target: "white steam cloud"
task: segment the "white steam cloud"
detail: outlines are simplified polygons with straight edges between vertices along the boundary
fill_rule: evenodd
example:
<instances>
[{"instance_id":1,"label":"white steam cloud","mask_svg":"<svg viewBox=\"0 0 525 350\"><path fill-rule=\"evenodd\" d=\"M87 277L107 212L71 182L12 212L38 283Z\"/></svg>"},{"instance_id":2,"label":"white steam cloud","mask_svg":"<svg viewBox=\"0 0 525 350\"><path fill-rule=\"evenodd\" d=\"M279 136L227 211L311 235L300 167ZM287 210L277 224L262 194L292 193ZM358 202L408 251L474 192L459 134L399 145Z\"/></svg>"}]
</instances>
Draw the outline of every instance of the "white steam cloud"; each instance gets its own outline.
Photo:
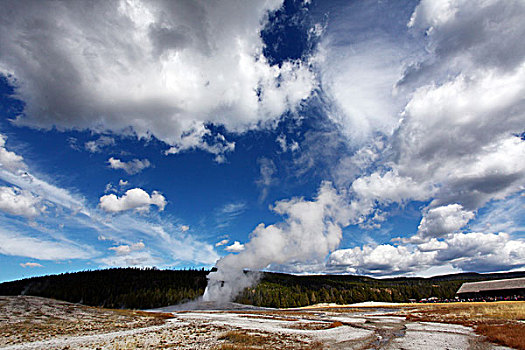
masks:
<instances>
[{"instance_id":1,"label":"white steam cloud","mask_svg":"<svg viewBox=\"0 0 525 350\"><path fill-rule=\"evenodd\" d=\"M216 263L217 271L213 272L208 275L209 282L204 295L204 300L222 302L231 300L245 288L251 285L257 278L257 274L251 273L245 273L245 270L256 271L267 268L272 264L283 264L299 262L321 262L327 254L337 248L343 235L341 227L348 224L349 212L342 198L328 181L322 184L316 198L310 201L302 198L297 198L277 202L273 208L275 212L285 217L284 221L276 224L267 226L260 223L251 234L251 240L244 245L244 249L237 254L225 256Z\"/></svg>"}]
</instances>

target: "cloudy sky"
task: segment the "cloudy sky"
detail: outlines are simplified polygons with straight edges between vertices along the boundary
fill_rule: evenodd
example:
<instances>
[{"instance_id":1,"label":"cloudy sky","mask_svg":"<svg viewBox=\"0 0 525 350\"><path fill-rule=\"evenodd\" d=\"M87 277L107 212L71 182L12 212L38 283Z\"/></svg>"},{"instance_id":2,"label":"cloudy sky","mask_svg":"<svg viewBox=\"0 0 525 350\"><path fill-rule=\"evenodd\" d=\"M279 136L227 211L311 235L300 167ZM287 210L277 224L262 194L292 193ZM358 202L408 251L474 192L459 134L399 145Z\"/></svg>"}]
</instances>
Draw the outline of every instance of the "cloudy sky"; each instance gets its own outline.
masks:
<instances>
[{"instance_id":1,"label":"cloudy sky","mask_svg":"<svg viewBox=\"0 0 525 350\"><path fill-rule=\"evenodd\" d=\"M522 269L525 265L525 6L524 0L320 1L24 1L1 0L0 21L0 281L45 274L120 266L156 266L160 268L211 267L217 265L300 273L347 273L377 276L416 275L426 276L461 271L491 272Z\"/></svg>"}]
</instances>

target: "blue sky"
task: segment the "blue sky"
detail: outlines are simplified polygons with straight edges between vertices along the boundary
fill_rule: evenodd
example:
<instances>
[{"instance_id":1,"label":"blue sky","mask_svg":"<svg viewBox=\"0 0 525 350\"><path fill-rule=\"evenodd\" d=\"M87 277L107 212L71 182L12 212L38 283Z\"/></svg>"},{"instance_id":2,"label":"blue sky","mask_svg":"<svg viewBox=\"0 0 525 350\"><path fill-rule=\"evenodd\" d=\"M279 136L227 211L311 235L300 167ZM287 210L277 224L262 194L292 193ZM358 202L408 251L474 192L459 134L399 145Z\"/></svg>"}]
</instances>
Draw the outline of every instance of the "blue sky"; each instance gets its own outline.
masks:
<instances>
[{"instance_id":1,"label":"blue sky","mask_svg":"<svg viewBox=\"0 0 525 350\"><path fill-rule=\"evenodd\" d=\"M464 271L484 272L518 270L525 266L525 129L525 50L523 46L525 4L521 1L349 1L184 2L140 1L86 2L4 1L0 24L0 281L37 275L118 266L156 266L160 268L218 267L225 271L245 268L300 273L356 273L374 276L427 275Z\"/></svg>"}]
</instances>

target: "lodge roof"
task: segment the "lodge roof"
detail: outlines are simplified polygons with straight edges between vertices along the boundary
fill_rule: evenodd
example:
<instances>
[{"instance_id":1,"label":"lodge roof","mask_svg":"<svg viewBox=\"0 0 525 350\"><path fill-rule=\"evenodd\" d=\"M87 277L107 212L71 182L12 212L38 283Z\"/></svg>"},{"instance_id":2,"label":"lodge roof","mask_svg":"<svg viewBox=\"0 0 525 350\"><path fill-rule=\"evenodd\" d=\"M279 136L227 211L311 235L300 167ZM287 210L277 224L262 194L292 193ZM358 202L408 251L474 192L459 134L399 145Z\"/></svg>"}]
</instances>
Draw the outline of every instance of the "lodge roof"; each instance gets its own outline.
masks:
<instances>
[{"instance_id":1,"label":"lodge roof","mask_svg":"<svg viewBox=\"0 0 525 350\"><path fill-rule=\"evenodd\" d=\"M523 278L518 278L498 280L475 282L464 283L457 292L457 294L468 293L472 293L501 290L512 289L525 289L525 277L521 277Z\"/></svg>"}]
</instances>

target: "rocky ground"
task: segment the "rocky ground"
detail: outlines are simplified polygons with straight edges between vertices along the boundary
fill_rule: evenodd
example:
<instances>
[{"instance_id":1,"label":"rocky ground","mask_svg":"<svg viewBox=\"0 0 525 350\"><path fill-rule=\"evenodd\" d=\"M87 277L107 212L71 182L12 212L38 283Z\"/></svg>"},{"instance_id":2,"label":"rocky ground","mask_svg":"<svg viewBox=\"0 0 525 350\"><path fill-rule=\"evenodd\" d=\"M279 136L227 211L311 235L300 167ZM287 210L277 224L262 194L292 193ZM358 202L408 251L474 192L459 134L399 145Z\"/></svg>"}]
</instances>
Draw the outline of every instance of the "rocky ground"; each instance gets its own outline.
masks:
<instances>
[{"instance_id":1,"label":"rocky ground","mask_svg":"<svg viewBox=\"0 0 525 350\"><path fill-rule=\"evenodd\" d=\"M407 310L376 307L360 308L312 308L300 310L264 310L231 305L227 308L210 305L195 304L187 310L183 308L162 309L155 313L135 311L100 309L43 298L24 296L12 297L0 297L0 349L218 349L419 349L507 349L492 344L473 332L472 328L459 325L410 320L403 313Z\"/></svg>"}]
</instances>

